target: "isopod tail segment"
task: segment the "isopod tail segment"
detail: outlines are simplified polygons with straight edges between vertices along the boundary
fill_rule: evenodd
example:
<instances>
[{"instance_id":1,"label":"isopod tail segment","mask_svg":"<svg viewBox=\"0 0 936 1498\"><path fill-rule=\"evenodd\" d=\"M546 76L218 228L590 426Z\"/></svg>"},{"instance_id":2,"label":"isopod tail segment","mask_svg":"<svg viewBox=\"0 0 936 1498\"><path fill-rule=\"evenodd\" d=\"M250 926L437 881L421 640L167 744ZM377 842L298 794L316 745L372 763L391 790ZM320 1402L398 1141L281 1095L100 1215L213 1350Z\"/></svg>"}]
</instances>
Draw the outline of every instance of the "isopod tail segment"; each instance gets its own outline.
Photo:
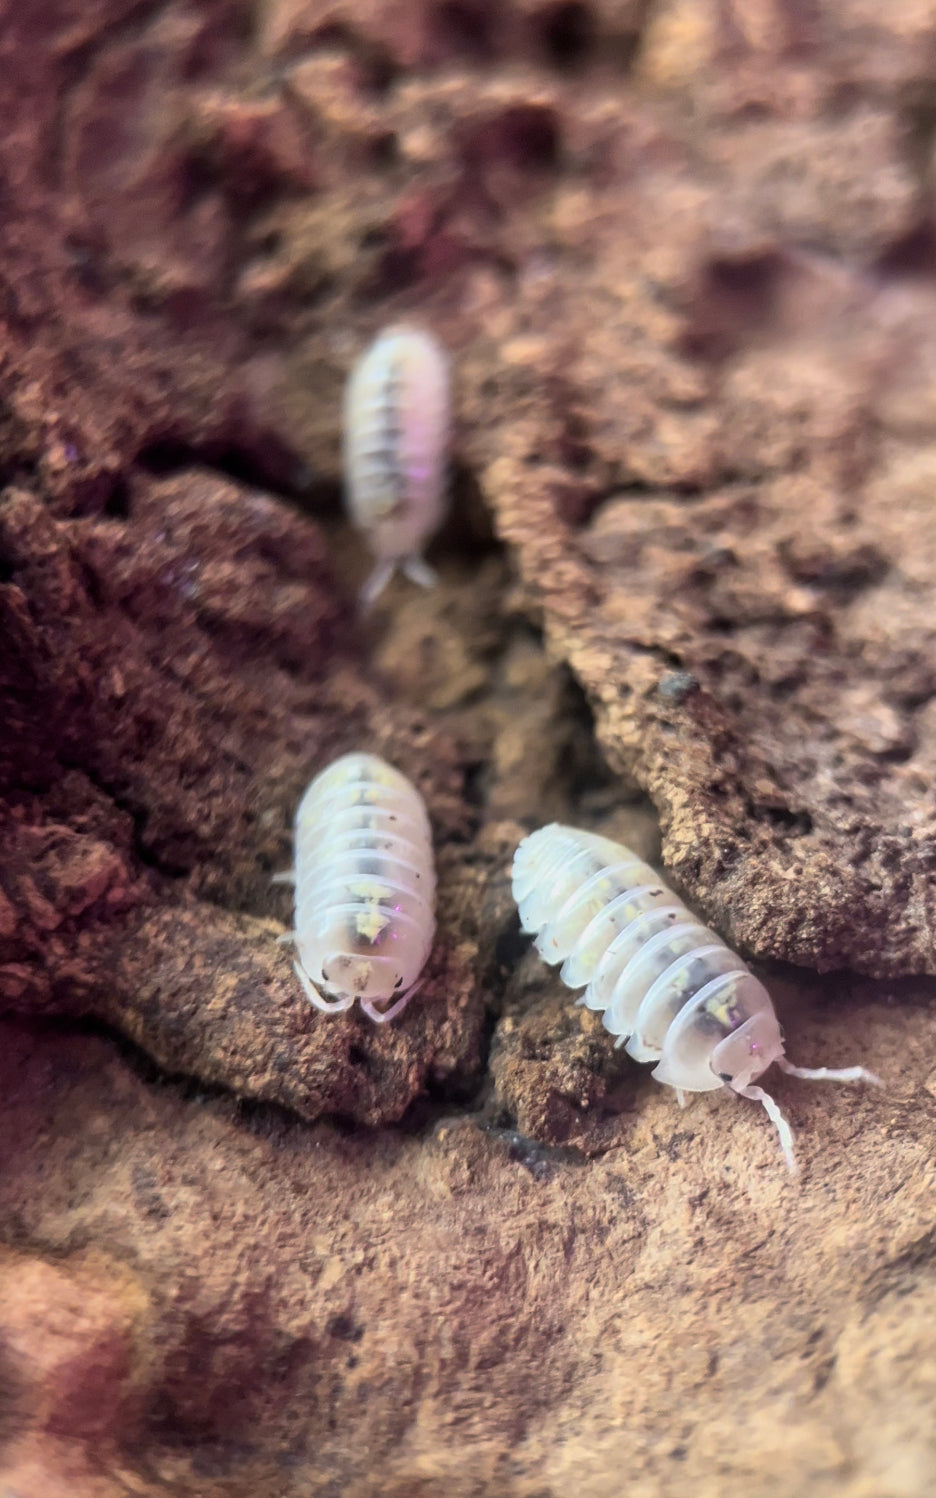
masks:
<instances>
[{"instance_id":1,"label":"isopod tail segment","mask_svg":"<svg viewBox=\"0 0 936 1498\"><path fill-rule=\"evenodd\" d=\"M364 612L368 611L384 591L398 568L415 584L427 589L434 587L439 579L434 569L420 557L412 556L399 559L388 559L380 561L369 576L359 595L360 606Z\"/></svg>"}]
</instances>

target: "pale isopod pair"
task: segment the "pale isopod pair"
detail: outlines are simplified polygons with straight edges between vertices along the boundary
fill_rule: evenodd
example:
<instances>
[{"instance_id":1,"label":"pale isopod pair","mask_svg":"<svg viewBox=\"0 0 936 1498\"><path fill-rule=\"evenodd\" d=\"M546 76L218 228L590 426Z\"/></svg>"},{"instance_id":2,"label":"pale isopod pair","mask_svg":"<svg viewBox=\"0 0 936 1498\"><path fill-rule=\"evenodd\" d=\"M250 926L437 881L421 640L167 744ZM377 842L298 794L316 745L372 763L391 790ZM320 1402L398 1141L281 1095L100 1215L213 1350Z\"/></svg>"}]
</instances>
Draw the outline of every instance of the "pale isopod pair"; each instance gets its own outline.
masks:
<instances>
[{"instance_id":1,"label":"pale isopod pair","mask_svg":"<svg viewBox=\"0 0 936 1498\"><path fill-rule=\"evenodd\" d=\"M344 453L348 506L353 521L368 537L378 563L363 591L362 601L369 605L383 589L398 566L414 581L428 587L436 577L422 557L423 546L442 520L445 502L446 455L450 425L448 361L435 339L426 332L399 325L383 331L356 364L346 388L344 419Z\"/></svg>"},{"instance_id":2,"label":"pale isopod pair","mask_svg":"<svg viewBox=\"0 0 936 1498\"><path fill-rule=\"evenodd\" d=\"M559 975L570 988L587 987L578 1002L603 1013L603 1024L638 1062L655 1062L654 1078L675 1088L681 1104L685 1093L727 1087L742 1096L762 1103L776 1127L789 1168L795 1170L792 1133L777 1104L755 1081L774 1061L786 1073L807 1079L878 1082L878 1078L858 1065L837 1070L797 1068L785 1059L780 1028L767 990L718 937L706 929L645 863L622 844L573 828L551 823L520 843L512 867L513 890L524 931L537 933L535 947L546 962L563 964Z\"/></svg>"},{"instance_id":3,"label":"pale isopod pair","mask_svg":"<svg viewBox=\"0 0 936 1498\"><path fill-rule=\"evenodd\" d=\"M312 1005L328 1013L346 1010L358 999L366 1015L379 1024L402 1012L416 988L434 938L435 875L430 826L423 799L403 775L372 753L351 753L337 760L312 781L299 804L295 827L294 870L283 878L295 883L295 971Z\"/></svg>"},{"instance_id":4,"label":"pale isopod pair","mask_svg":"<svg viewBox=\"0 0 936 1498\"><path fill-rule=\"evenodd\" d=\"M570 988L586 988L578 1002L603 1013L603 1024L637 1061L655 1063L654 1078L674 1088L681 1104L686 1093L726 1088L762 1104L777 1129L788 1167L795 1169L792 1133L775 1100L754 1082L774 1062L787 1073L806 1079L878 1082L874 1074L859 1066L837 1069L796 1067L785 1059L781 1032L769 995L737 955L703 925L643 861L623 845L584 831L552 823L521 841L512 866L513 891L524 930L536 933L535 947L548 964L562 963L560 977ZM435 880L430 825L423 800L406 778L375 755L355 752L341 758L312 780L295 817L295 869L285 877L295 882L295 970L312 1005L328 1013L346 1010L358 999L364 1012L378 1024L402 1012L415 990L433 941Z\"/></svg>"},{"instance_id":5,"label":"pale isopod pair","mask_svg":"<svg viewBox=\"0 0 936 1498\"><path fill-rule=\"evenodd\" d=\"M429 822L423 801L404 776L373 754L355 753L341 758L311 782L297 811L293 873L284 877L295 881L295 969L312 1004L328 1013L346 1010L358 999L371 1020L384 1023L402 1011L414 991L434 938L435 876ZM449 417L449 377L446 357L430 334L404 326L385 329L357 363L346 388L344 422L345 463L350 515L369 538L378 563L362 594L365 604L375 600L399 565L417 583L430 586L435 576L421 556L423 545L443 517Z\"/></svg>"}]
</instances>

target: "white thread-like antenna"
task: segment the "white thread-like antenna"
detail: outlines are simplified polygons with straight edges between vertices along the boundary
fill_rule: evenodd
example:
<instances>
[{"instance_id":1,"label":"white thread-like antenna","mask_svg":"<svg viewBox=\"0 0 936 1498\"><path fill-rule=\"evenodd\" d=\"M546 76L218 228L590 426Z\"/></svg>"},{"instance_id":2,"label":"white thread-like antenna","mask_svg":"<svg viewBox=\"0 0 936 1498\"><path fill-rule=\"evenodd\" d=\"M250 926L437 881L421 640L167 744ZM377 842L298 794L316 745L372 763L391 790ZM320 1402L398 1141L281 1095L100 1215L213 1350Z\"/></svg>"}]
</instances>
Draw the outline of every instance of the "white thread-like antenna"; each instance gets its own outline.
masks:
<instances>
[{"instance_id":1,"label":"white thread-like antenna","mask_svg":"<svg viewBox=\"0 0 936 1498\"><path fill-rule=\"evenodd\" d=\"M748 1099L761 1103L778 1132L783 1153L790 1172L795 1175L798 1171L793 1142L793 1135L790 1126L776 1101L760 1087L755 1085L732 1088L737 1094Z\"/></svg>"},{"instance_id":2,"label":"white thread-like antenna","mask_svg":"<svg viewBox=\"0 0 936 1498\"><path fill-rule=\"evenodd\" d=\"M816 1068L804 1068L793 1065L782 1055L777 1060L777 1064L785 1073L805 1080L854 1081L864 1081L874 1085L883 1086L882 1080L874 1073L858 1065L846 1068L832 1069L824 1067Z\"/></svg>"}]
</instances>

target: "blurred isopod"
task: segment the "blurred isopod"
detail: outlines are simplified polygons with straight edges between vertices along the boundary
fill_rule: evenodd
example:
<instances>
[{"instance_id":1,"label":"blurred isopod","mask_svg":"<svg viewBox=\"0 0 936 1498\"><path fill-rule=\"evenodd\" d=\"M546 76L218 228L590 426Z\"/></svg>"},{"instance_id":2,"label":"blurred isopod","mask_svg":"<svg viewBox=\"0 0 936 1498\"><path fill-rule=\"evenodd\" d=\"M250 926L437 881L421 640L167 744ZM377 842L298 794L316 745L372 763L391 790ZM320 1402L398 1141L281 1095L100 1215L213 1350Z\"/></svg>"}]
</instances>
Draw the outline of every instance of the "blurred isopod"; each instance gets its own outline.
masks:
<instances>
[{"instance_id":1,"label":"blurred isopod","mask_svg":"<svg viewBox=\"0 0 936 1498\"><path fill-rule=\"evenodd\" d=\"M578 1002L603 1013L603 1024L638 1062L655 1062L654 1079L675 1088L681 1105L685 1093L727 1087L742 1096L760 1102L776 1127L789 1168L795 1171L792 1132L774 1099L753 1083L774 1061L786 1073L806 1079L879 1082L877 1076L858 1065L837 1070L796 1068L785 1059L780 1028L768 992L733 952L698 920L645 863L622 844L573 828L551 823L521 841L512 866L513 891L524 931L537 933L535 946L547 964L563 963L559 976L570 988L587 987Z\"/></svg>"},{"instance_id":2,"label":"blurred isopod","mask_svg":"<svg viewBox=\"0 0 936 1498\"><path fill-rule=\"evenodd\" d=\"M340 757L312 781L299 804L295 826L294 871L280 878L295 883L295 970L312 1005L326 1012L343 1012L358 998L364 1011L376 1023L386 1022L401 1012L411 997L433 944L435 876L429 819L421 796L402 774L373 754L359 752Z\"/></svg>"},{"instance_id":3,"label":"blurred isopod","mask_svg":"<svg viewBox=\"0 0 936 1498\"><path fill-rule=\"evenodd\" d=\"M449 362L437 341L429 333L402 325L385 329L358 360L346 387L344 415L344 456L348 509L355 524L365 533L378 562L361 595L367 605L379 595L398 566L417 584L430 587L436 576L421 556L425 544L441 523L446 505L447 453L450 423Z\"/></svg>"}]
</instances>

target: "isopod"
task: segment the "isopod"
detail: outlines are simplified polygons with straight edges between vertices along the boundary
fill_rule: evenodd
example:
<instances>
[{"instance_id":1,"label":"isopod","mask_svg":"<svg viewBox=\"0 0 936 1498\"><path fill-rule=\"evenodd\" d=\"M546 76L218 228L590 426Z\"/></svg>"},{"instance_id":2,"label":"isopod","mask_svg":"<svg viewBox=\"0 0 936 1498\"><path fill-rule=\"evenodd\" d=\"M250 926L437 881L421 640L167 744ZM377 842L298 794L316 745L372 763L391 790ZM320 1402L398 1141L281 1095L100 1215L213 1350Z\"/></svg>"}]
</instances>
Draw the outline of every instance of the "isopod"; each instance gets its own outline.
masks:
<instances>
[{"instance_id":1,"label":"isopod","mask_svg":"<svg viewBox=\"0 0 936 1498\"><path fill-rule=\"evenodd\" d=\"M796 1171L792 1132L776 1101L753 1082L774 1062L787 1073L806 1079L879 1082L877 1076L858 1065L837 1070L797 1068L785 1060L782 1034L768 993L736 954L700 923L645 862L624 846L598 835L552 823L521 841L512 866L512 884L523 930L536 933L535 947L547 964L563 963L559 975L569 988L586 987L577 1002L602 1013L604 1026L636 1061L656 1063L653 1078L676 1089L681 1106L686 1093L727 1087L742 1096L761 1103L777 1129L788 1167Z\"/></svg>"},{"instance_id":2,"label":"isopod","mask_svg":"<svg viewBox=\"0 0 936 1498\"><path fill-rule=\"evenodd\" d=\"M347 1010L357 997L365 1013L377 1024L390 1020L404 1009L415 989L433 943L435 878L430 825L423 800L405 776L375 755L359 751L341 757L311 781L296 814L294 870L280 878L295 884L295 972L314 1007L332 1013Z\"/></svg>"},{"instance_id":3,"label":"isopod","mask_svg":"<svg viewBox=\"0 0 936 1498\"><path fill-rule=\"evenodd\" d=\"M361 595L367 605L379 595L398 566L418 585L432 586L436 575L422 557L423 546L443 518L446 499L446 470L450 415L448 358L431 334L403 325L385 329L358 360L346 387L344 415L344 456L348 507L353 521L367 536L378 562Z\"/></svg>"}]
</instances>

